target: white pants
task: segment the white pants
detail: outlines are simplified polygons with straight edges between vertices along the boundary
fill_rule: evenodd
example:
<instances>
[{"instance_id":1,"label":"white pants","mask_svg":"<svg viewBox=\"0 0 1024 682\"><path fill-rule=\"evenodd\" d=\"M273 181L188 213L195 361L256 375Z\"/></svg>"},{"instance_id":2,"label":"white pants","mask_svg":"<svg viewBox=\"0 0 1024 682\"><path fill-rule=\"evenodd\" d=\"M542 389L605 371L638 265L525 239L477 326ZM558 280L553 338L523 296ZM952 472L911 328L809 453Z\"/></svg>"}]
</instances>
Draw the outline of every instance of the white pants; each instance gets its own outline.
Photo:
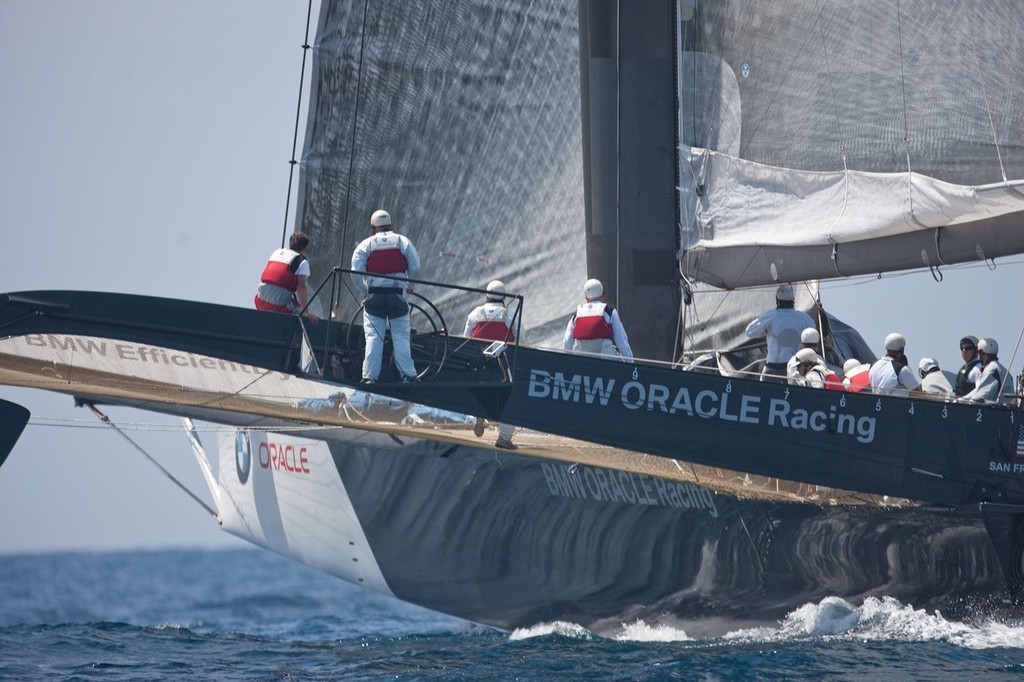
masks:
<instances>
[{"instance_id":1,"label":"white pants","mask_svg":"<svg viewBox=\"0 0 1024 682\"><path fill-rule=\"evenodd\" d=\"M362 378L376 381L380 376L385 332L389 319L369 315L364 309L363 320L365 340L365 351L362 369ZM410 338L410 314L405 316L390 318L390 325L395 361L402 375L414 379L417 374L411 355Z\"/></svg>"}]
</instances>

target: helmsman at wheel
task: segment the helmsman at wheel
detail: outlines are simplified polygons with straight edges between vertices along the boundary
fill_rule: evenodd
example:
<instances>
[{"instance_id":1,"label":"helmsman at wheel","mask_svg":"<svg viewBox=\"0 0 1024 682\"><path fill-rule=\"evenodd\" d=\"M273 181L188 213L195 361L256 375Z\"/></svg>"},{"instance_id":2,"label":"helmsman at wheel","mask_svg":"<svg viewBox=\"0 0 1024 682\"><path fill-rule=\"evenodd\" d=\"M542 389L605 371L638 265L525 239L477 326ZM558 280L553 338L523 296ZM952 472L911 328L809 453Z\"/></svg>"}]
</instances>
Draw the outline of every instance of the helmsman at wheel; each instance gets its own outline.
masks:
<instances>
[{"instance_id":1,"label":"helmsman at wheel","mask_svg":"<svg viewBox=\"0 0 1024 682\"><path fill-rule=\"evenodd\" d=\"M563 349L613 356L620 356L628 362L633 362L633 356L626 333L617 310L612 306L600 300L603 295L603 285L598 279L588 279L584 285L585 303L579 306L574 316L569 320L563 340Z\"/></svg>"},{"instance_id":2,"label":"helmsman at wheel","mask_svg":"<svg viewBox=\"0 0 1024 682\"><path fill-rule=\"evenodd\" d=\"M362 382L372 382L378 379L381 369L385 331L390 326L395 360L404 382L416 381L417 373L411 354L410 339L410 312L407 291L411 291L404 279L417 278L421 261L414 246L408 238L393 231L391 215L383 209L372 213L370 224L373 234L361 242L354 251L351 263L352 270L366 272L366 276L354 275L355 283L363 299L363 324L365 340L365 350L362 371Z\"/></svg>"}]
</instances>

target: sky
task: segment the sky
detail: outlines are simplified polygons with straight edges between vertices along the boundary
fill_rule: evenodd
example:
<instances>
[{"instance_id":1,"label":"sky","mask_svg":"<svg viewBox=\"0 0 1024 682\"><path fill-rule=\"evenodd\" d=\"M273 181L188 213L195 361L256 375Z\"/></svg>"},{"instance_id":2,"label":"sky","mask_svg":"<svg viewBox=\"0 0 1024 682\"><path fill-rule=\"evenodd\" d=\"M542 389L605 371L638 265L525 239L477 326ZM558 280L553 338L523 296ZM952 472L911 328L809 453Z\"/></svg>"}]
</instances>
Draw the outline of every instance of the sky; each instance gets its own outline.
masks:
<instances>
[{"instance_id":1,"label":"sky","mask_svg":"<svg viewBox=\"0 0 1024 682\"><path fill-rule=\"evenodd\" d=\"M0 0L0 290L77 289L173 297L248 307L267 254L279 245L282 235L306 21L307 0ZM127 443L66 396L0 386L0 397L28 406L34 417L0 473L0 553L171 547L243 547L248 545L220 531L215 522ZM962 335L991 336L1001 342L1003 364L1009 364L1024 325L1024 257L997 260L994 271L984 265L943 269L942 283L925 272L822 284L822 301L828 310L857 328L880 355L885 334L897 330L907 336L911 362L927 354L951 371L960 367L958 340ZM188 443L174 419L113 406L105 410L117 423L140 424L128 434L194 492L209 497ZM214 434L202 433L207 448L216 448ZM1021 372L1023 349L1010 370Z\"/></svg>"}]
</instances>

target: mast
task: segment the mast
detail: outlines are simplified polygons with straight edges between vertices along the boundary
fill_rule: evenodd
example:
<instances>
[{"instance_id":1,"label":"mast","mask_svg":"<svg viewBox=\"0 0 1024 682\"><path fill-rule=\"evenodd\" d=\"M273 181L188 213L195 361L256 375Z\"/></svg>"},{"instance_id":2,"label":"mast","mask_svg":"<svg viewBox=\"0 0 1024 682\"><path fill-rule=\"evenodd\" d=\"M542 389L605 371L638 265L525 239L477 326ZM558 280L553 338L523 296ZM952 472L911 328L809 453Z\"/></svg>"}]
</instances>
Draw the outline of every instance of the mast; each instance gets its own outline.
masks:
<instances>
[{"instance_id":1,"label":"mast","mask_svg":"<svg viewBox=\"0 0 1024 682\"><path fill-rule=\"evenodd\" d=\"M673 360L679 305L676 283L678 242L676 186L677 151L676 138L674 3L665 1L619 2L608 0L579 0L582 126L587 256L588 275L603 281L606 301L618 307L637 357Z\"/></svg>"}]
</instances>

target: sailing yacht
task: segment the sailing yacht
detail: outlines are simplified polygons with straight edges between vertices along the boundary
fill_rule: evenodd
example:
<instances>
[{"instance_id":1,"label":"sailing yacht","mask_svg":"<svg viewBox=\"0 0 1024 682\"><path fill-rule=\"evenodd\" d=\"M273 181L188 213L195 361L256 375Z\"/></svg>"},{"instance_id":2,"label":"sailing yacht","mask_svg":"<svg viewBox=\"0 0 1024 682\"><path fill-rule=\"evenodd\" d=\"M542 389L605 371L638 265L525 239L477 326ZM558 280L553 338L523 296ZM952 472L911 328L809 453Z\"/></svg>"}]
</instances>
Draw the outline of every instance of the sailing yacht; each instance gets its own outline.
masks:
<instances>
[{"instance_id":1,"label":"sailing yacht","mask_svg":"<svg viewBox=\"0 0 1024 682\"><path fill-rule=\"evenodd\" d=\"M943 612L1019 598L1024 567L1024 477L1019 452L1021 408L822 392L756 380L758 349L740 333L781 282L798 282L798 306L817 316L831 364L871 352L855 331L820 308L817 280L993 260L1024 251L1020 90L1020 19L1011 2L993 2L961 23L941 2L918 2L898 7L865 0L827 9L789 1L754 10L745 3L466 3L457 10L326 1L321 8L296 225L314 237L313 273L328 273L316 295L330 318L313 327L296 318L197 302L86 292L12 292L0 300L0 381L230 425L216 445L191 440L225 531L370 589L471 620L507 628L558 618L598 628L636 619L777 618L808 600L883 594ZM386 206L426 255L421 298L413 299L419 384L359 387L352 366L362 353L358 306L344 261L377 207ZM587 276L603 280L609 300L628 313L636 364L553 351ZM491 278L511 282L525 335L496 359L455 330ZM498 452L472 432L476 416L519 426L516 453Z\"/></svg>"}]
</instances>

